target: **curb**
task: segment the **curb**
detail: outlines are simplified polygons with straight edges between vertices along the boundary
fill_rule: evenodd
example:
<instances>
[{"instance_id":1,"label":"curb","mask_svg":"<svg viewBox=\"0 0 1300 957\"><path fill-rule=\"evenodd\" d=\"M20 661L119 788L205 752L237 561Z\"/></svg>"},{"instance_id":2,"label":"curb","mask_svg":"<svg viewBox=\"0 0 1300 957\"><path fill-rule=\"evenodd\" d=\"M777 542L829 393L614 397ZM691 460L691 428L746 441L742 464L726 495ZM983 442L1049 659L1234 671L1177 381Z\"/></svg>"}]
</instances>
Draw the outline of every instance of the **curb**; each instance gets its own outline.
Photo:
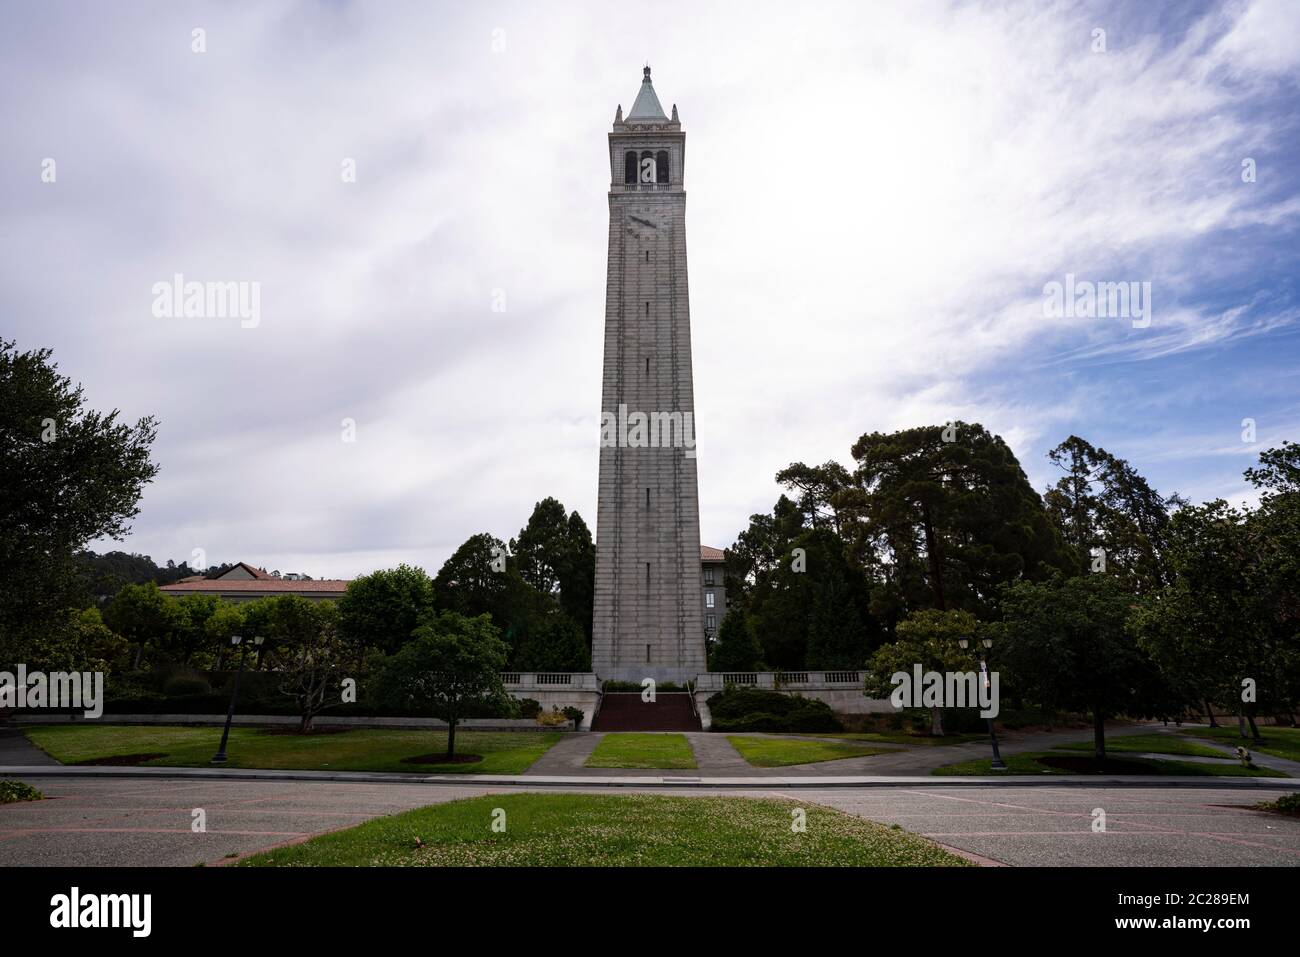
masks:
<instances>
[{"instance_id":1,"label":"curb","mask_svg":"<svg viewBox=\"0 0 1300 957\"><path fill-rule=\"evenodd\" d=\"M1077 776L1067 775L975 777L942 776L756 777L631 776L617 777L494 775L417 775L377 772L345 772L196 768L155 768L95 766L0 766L0 777L43 778L69 778L92 777L127 778L409 784L441 786L484 786L525 788L637 788L769 790L775 788L826 789L892 787L918 788L1003 787L1088 787L1238 789L1278 789L1300 791L1300 778L1184 776Z\"/></svg>"}]
</instances>

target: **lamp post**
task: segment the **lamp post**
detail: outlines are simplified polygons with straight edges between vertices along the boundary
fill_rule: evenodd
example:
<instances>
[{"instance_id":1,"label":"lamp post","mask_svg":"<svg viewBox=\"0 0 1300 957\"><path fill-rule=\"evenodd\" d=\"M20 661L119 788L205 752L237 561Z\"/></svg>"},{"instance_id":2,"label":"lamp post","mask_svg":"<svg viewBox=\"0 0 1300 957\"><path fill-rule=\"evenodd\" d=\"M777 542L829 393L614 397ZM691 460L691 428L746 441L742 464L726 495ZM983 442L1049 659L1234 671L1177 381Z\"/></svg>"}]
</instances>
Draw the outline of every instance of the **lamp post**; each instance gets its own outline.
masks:
<instances>
[{"instance_id":1,"label":"lamp post","mask_svg":"<svg viewBox=\"0 0 1300 957\"><path fill-rule=\"evenodd\" d=\"M235 635L231 637L232 646L241 647L239 662L229 707L219 748L211 760L214 764L226 763L227 759L226 750L240 685L240 681L245 663L248 645L242 643L242 636ZM264 640L263 636L256 636L251 639L252 643L260 648Z\"/></svg>"},{"instance_id":2,"label":"lamp post","mask_svg":"<svg viewBox=\"0 0 1300 957\"><path fill-rule=\"evenodd\" d=\"M993 718L989 716L986 720L992 747L992 754L991 769L996 771L1007 770L1007 765L1001 760L994 724ZM981 642L985 650L979 657L981 677L985 687L989 687L988 667L986 657L992 645L992 638L984 637ZM963 651L968 649L970 641L968 637L959 637L958 642Z\"/></svg>"}]
</instances>

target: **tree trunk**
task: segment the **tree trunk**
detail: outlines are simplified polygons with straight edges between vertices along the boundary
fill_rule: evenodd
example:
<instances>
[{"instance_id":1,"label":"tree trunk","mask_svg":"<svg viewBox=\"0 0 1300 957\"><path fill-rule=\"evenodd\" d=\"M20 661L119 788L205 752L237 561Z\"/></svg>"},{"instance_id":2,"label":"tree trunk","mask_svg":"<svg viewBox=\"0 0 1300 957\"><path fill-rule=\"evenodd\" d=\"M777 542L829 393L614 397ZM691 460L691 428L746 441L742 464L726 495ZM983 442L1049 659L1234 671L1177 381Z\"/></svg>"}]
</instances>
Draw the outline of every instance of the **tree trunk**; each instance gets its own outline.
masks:
<instances>
[{"instance_id":1,"label":"tree trunk","mask_svg":"<svg viewBox=\"0 0 1300 957\"><path fill-rule=\"evenodd\" d=\"M309 733L312 727L313 720L314 716L310 713L304 713L301 717L299 733L304 734Z\"/></svg>"},{"instance_id":2,"label":"tree trunk","mask_svg":"<svg viewBox=\"0 0 1300 957\"><path fill-rule=\"evenodd\" d=\"M1101 764L1106 762L1104 715L1099 709L1094 708L1094 747L1096 760Z\"/></svg>"},{"instance_id":3,"label":"tree trunk","mask_svg":"<svg viewBox=\"0 0 1300 957\"><path fill-rule=\"evenodd\" d=\"M938 541L931 520L929 503L922 501L922 516L931 584L937 610L946 611L943 582L943 571L941 557L938 552Z\"/></svg>"},{"instance_id":4,"label":"tree trunk","mask_svg":"<svg viewBox=\"0 0 1300 957\"><path fill-rule=\"evenodd\" d=\"M1243 738L1248 738L1247 731L1246 720L1243 714L1239 713L1238 718L1239 732L1239 736Z\"/></svg>"},{"instance_id":5,"label":"tree trunk","mask_svg":"<svg viewBox=\"0 0 1300 957\"><path fill-rule=\"evenodd\" d=\"M1205 699L1204 703L1205 705L1207 714L1209 718L1209 726L1212 728L1216 728L1220 726L1218 725L1209 699Z\"/></svg>"},{"instance_id":6,"label":"tree trunk","mask_svg":"<svg viewBox=\"0 0 1300 957\"><path fill-rule=\"evenodd\" d=\"M447 754L449 759L454 757L454 750L457 719L453 716L448 723L448 743Z\"/></svg>"},{"instance_id":7,"label":"tree trunk","mask_svg":"<svg viewBox=\"0 0 1300 957\"><path fill-rule=\"evenodd\" d=\"M936 707L931 708L932 716L932 727L931 732L933 736L944 736L942 709Z\"/></svg>"},{"instance_id":8,"label":"tree trunk","mask_svg":"<svg viewBox=\"0 0 1300 957\"><path fill-rule=\"evenodd\" d=\"M1255 721L1253 713L1248 711L1247 716L1251 733L1251 737L1252 743L1258 745L1262 740Z\"/></svg>"}]
</instances>

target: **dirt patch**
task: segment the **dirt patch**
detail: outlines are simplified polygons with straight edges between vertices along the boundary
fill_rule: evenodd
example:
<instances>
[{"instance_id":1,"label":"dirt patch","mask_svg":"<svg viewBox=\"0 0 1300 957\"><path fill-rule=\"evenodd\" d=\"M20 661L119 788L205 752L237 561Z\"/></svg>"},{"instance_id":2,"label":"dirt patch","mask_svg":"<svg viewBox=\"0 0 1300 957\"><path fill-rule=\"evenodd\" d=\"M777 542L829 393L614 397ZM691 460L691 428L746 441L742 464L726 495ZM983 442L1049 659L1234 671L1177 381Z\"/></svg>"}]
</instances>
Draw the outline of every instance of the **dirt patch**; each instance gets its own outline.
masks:
<instances>
[{"instance_id":1,"label":"dirt patch","mask_svg":"<svg viewBox=\"0 0 1300 957\"><path fill-rule=\"evenodd\" d=\"M139 753L135 754L118 755L96 758L75 762L79 765L112 766L135 766L156 759L166 757L166 753Z\"/></svg>"},{"instance_id":2,"label":"dirt patch","mask_svg":"<svg viewBox=\"0 0 1300 957\"><path fill-rule=\"evenodd\" d=\"M1081 774L1152 774L1160 772L1148 764L1140 761L1108 758L1100 767L1093 756L1049 755L1037 759L1038 763L1053 768Z\"/></svg>"},{"instance_id":3,"label":"dirt patch","mask_svg":"<svg viewBox=\"0 0 1300 957\"><path fill-rule=\"evenodd\" d=\"M402 759L401 763L408 764L436 765L443 764L469 764L483 761L483 756L472 754L458 754L451 756L444 754L432 754L416 756Z\"/></svg>"}]
</instances>

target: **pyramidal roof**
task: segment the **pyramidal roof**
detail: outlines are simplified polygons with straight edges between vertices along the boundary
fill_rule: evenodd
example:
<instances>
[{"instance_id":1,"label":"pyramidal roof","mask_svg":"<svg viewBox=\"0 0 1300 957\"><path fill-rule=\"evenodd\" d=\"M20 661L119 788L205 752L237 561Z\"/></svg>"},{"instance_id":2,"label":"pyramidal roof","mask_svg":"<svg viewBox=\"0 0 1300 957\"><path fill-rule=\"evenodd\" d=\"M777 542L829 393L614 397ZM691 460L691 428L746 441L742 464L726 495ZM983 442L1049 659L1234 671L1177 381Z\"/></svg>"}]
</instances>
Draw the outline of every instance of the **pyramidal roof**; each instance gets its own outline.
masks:
<instances>
[{"instance_id":1,"label":"pyramidal roof","mask_svg":"<svg viewBox=\"0 0 1300 957\"><path fill-rule=\"evenodd\" d=\"M642 83L632 107L626 118L626 122L665 122L669 119L665 114L651 82L651 68L647 65L644 69Z\"/></svg>"}]
</instances>

